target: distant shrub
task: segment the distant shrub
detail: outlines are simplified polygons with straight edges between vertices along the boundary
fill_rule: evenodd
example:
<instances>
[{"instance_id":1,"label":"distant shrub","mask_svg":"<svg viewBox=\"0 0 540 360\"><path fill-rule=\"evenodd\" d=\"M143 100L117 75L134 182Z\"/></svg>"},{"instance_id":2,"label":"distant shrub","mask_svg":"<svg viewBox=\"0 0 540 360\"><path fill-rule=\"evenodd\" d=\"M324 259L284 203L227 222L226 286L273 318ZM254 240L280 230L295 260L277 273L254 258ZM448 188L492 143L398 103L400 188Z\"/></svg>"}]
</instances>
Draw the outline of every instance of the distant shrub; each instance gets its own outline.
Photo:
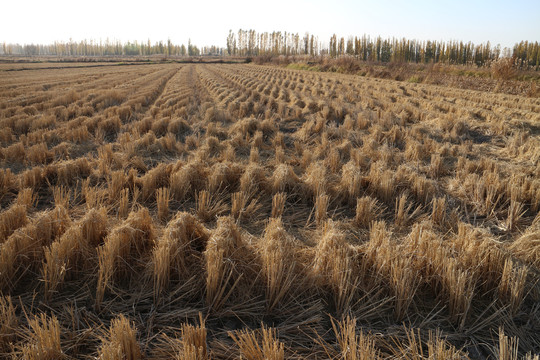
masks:
<instances>
[{"instance_id":1,"label":"distant shrub","mask_svg":"<svg viewBox=\"0 0 540 360\"><path fill-rule=\"evenodd\" d=\"M531 81L529 89L527 91L527 96L532 97L536 97L538 96L538 92L537 85L535 81Z\"/></svg>"},{"instance_id":2,"label":"distant shrub","mask_svg":"<svg viewBox=\"0 0 540 360\"><path fill-rule=\"evenodd\" d=\"M291 63L292 61L292 59L288 56L281 55L276 57L275 56L272 60L272 63L275 65L285 66Z\"/></svg>"},{"instance_id":3,"label":"distant shrub","mask_svg":"<svg viewBox=\"0 0 540 360\"><path fill-rule=\"evenodd\" d=\"M413 75L415 76L411 76L407 81L411 83L420 83L424 80L423 79L421 76Z\"/></svg>"},{"instance_id":4,"label":"distant shrub","mask_svg":"<svg viewBox=\"0 0 540 360\"><path fill-rule=\"evenodd\" d=\"M343 56L334 60L335 64L336 67L337 65L338 72L349 73L353 73L359 70L360 69L360 65L358 59L357 61L354 57L348 56Z\"/></svg>"},{"instance_id":5,"label":"distant shrub","mask_svg":"<svg viewBox=\"0 0 540 360\"><path fill-rule=\"evenodd\" d=\"M496 79L503 80L508 80L515 76L516 70L515 72L514 62L513 58L501 58L491 64L491 69L492 77Z\"/></svg>"},{"instance_id":6,"label":"distant shrub","mask_svg":"<svg viewBox=\"0 0 540 360\"><path fill-rule=\"evenodd\" d=\"M272 55L260 55L253 58L253 60L254 62L259 65L266 64L272 62Z\"/></svg>"}]
</instances>

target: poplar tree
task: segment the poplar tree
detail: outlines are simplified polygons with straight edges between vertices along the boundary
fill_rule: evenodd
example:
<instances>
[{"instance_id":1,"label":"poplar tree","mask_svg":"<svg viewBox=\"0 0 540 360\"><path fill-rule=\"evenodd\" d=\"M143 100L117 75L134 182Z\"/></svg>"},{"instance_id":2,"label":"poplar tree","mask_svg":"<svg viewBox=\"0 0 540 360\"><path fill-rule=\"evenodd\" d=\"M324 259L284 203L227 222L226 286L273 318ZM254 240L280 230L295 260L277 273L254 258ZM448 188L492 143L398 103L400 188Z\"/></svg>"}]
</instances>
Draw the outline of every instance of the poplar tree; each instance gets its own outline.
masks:
<instances>
[{"instance_id":1,"label":"poplar tree","mask_svg":"<svg viewBox=\"0 0 540 360\"><path fill-rule=\"evenodd\" d=\"M331 57L336 57L337 55L337 38L336 34L333 34L330 40L330 53Z\"/></svg>"},{"instance_id":2,"label":"poplar tree","mask_svg":"<svg viewBox=\"0 0 540 360\"><path fill-rule=\"evenodd\" d=\"M345 41L343 37L341 37L339 43L339 49L338 53L340 56L345 54Z\"/></svg>"},{"instance_id":3,"label":"poplar tree","mask_svg":"<svg viewBox=\"0 0 540 360\"><path fill-rule=\"evenodd\" d=\"M233 55L236 53L235 44L235 36L231 29L227 38L227 43L226 43L228 55L232 56Z\"/></svg>"},{"instance_id":4,"label":"poplar tree","mask_svg":"<svg viewBox=\"0 0 540 360\"><path fill-rule=\"evenodd\" d=\"M347 41L346 48L346 54L350 55L354 55L355 54L354 49L354 41L352 37L349 37Z\"/></svg>"},{"instance_id":5,"label":"poplar tree","mask_svg":"<svg viewBox=\"0 0 540 360\"><path fill-rule=\"evenodd\" d=\"M308 55L306 54L310 54L310 38L309 33L306 32L303 38L303 54Z\"/></svg>"}]
</instances>

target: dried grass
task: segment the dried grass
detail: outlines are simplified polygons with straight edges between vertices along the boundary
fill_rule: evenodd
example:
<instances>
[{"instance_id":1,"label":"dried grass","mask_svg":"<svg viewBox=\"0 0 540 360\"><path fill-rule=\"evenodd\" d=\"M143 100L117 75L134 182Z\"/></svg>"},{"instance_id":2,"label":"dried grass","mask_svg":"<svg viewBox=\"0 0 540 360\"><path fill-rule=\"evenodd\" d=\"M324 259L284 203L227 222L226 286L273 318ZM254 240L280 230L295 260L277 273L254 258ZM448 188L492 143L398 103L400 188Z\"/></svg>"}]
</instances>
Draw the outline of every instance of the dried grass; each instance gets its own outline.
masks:
<instances>
[{"instance_id":1,"label":"dried grass","mask_svg":"<svg viewBox=\"0 0 540 360\"><path fill-rule=\"evenodd\" d=\"M169 188L159 188L156 193L156 198L158 218L162 223L166 222L169 216L169 208L170 192Z\"/></svg>"},{"instance_id":2,"label":"dried grass","mask_svg":"<svg viewBox=\"0 0 540 360\"><path fill-rule=\"evenodd\" d=\"M509 309L512 314L516 314L524 300L527 282L528 270L525 266L514 265L512 259L508 258L505 263L498 289L498 298L505 304L509 306Z\"/></svg>"},{"instance_id":3,"label":"dried grass","mask_svg":"<svg viewBox=\"0 0 540 360\"><path fill-rule=\"evenodd\" d=\"M282 302L288 297L290 297L295 282L297 265L293 256L294 252L294 246L290 236L283 227L283 224L280 218L272 218L265 228L264 236L259 245L262 264L263 274L266 279L266 295L267 311L272 312Z\"/></svg>"},{"instance_id":4,"label":"dried grass","mask_svg":"<svg viewBox=\"0 0 540 360\"><path fill-rule=\"evenodd\" d=\"M355 225L361 227L365 228L369 228L370 224L378 218L382 213L382 207L377 200L369 196L365 196L357 199L356 210L354 221Z\"/></svg>"},{"instance_id":5,"label":"dried grass","mask_svg":"<svg viewBox=\"0 0 540 360\"><path fill-rule=\"evenodd\" d=\"M156 299L167 289L171 281L179 279L187 280L194 273L197 262L195 257L203 251L210 236L207 229L193 216L188 213L182 213L178 214L167 226L162 237L157 242L152 252L152 261L154 284L154 293Z\"/></svg>"},{"instance_id":6,"label":"dried grass","mask_svg":"<svg viewBox=\"0 0 540 360\"><path fill-rule=\"evenodd\" d=\"M18 229L24 226L28 223L27 214L27 208L23 205L17 204L4 211L0 215L0 243L4 243L13 232Z\"/></svg>"},{"instance_id":7,"label":"dried grass","mask_svg":"<svg viewBox=\"0 0 540 360\"><path fill-rule=\"evenodd\" d=\"M210 192L206 190L201 190L198 194L196 198L196 212L197 216L201 221L205 222L209 222L213 220L218 216L226 212L227 208L226 204L222 201L216 198L211 196Z\"/></svg>"},{"instance_id":8,"label":"dried grass","mask_svg":"<svg viewBox=\"0 0 540 360\"><path fill-rule=\"evenodd\" d=\"M344 234L338 230L333 222L329 221L322 230L322 235L316 246L313 262L313 270L315 276L323 287L327 287L331 290L336 311L339 315L345 313L353 303L353 299L357 290L358 277L354 271L353 260L351 252L346 243Z\"/></svg>"},{"instance_id":9,"label":"dried grass","mask_svg":"<svg viewBox=\"0 0 540 360\"><path fill-rule=\"evenodd\" d=\"M181 330L181 338L182 344L181 351L176 355L176 359L181 360L202 360L209 359L209 356L207 342L207 330L201 313L199 313L199 325L195 326L188 324L183 324Z\"/></svg>"},{"instance_id":10,"label":"dried grass","mask_svg":"<svg viewBox=\"0 0 540 360\"><path fill-rule=\"evenodd\" d=\"M332 326L338 342L340 350L340 358L344 360L375 360L380 358L379 353L375 346L375 342L369 335L365 335L361 330L357 336L356 327L356 318L352 319L349 315L347 318L337 323L332 319Z\"/></svg>"},{"instance_id":11,"label":"dried grass","mask_svg":"<svg viewBox=\"0 0 540 360\"><path fill-rule=\"evenodd\" d=\"M145 258L154 244L155 232L153 222L148 210L149 209L143 208L141 210L131 213L126 221L112 230L105 240L104 244L98 248L98 258L99 262L98 279L96 294L96 306L99 308L104 297L106 289L110 287L116 282L120 281L124 282L129 281L131 276L136 270L135 266L138 259Z\"/></svg>"},{"instance_id":12,"label":"dried grass","mask_svg":"<svg viewBox=\"0 0 540 360\"><path fill-rule=\"evenodd\" d=\"M16 314L16 309L12 302L11 297L7 296L0 296L0 351L3 353L8 353L12 344L16 341L18 334L19 320Z\"/></svg>"},{"instance_id":13,"label":"dried grass","mask_svg":"<svg viewBox=\"0 0 540 360\"><path fill-rule=\"evenodd\" d=\"M228 333L239 348L241 357L251 360L281 360L285 359L285 353L284 344L277 339L277 334L276 330L272 328L268 328L263 325L260 331L261 334L259 335L252 331L244 330Z\"/></svg>"},{"instance_id":14,"label":"dried grass","mask_svg":"<svg viewBox=\"0 0 540 360\"><path fill-rule=\"evenodd\" d=\"M286 194L282 192L280 192L273 195L272 200L272 204L271 217L274 218L279 218L283 215L286 202Z\"/></svg>"},{"instance_id":15,"label":"dried grass","mask_svg":"<svg viewBox=\"0 0 540 360\"><path fill-rule=\"evenodd\" d=\"M248 248L238 227L230 217L222 217L218 219L217 228L213 231L206 248L204 252L206 276L206 305L214 311L218 311L222 308L233 293L237 296L241 296L240 287L243 276L247 282L253 281L254 277L250 277L254 270L249 264L254 261L253 253ZM249 296L245 292L243 296Z\"/></svg>"},{"instance_id":16,"label":"dried grass","mask_svg":"<svg viewBox=\"0 0 540 360\"><path fill-rule=\"evenodd\" d=\"M125 316L121 314L110 322L111 324L108 332L102 339L102 344L99 350L98 358L104 360L136 360L143 359L141 348L137 340L137 331L133 323L128 320Z\"/></svg>"},{"instance_id":17,"label":"dried grass","mask_svg":"<svg viewBox=\"0 0 540 360\"><path fill-rule=\"evenodd\" d=\"M328 212L329 201L330 197L324 193L319 195L316 198L314 210L315 214L315 219L317 226L321 226L324 222L328 217L327 210Z\"/></svg>"},{"instance_id":18,"label":"dried grass","mask_svg":"<svg viewBox=\"0 0 540 360\"><path fill-rule=\"evenodd\" d=\"M57 318L55 317L48 318L43 312L38 316L29 320L30 332L28 336L28 341L23 347L21 352L24 359L37 360L52 360L62 358L63 354L60 335L61 335L61 328Z\"/></svg>"}]
</instances>

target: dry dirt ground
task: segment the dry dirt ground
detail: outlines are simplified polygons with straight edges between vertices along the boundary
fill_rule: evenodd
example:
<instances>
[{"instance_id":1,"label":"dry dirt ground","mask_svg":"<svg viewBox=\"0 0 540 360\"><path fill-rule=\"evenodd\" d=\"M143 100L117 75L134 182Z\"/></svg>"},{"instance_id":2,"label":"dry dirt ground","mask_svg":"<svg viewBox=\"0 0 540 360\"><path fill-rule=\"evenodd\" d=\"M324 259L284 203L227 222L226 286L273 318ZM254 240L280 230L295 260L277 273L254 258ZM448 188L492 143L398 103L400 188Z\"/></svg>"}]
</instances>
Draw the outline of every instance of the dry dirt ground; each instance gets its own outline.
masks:
<instances>
[{"instance_id":1,"label":"dry dirt ground","mask_svg":"<svg viewBox=\"0 0 540 360\"><path fill-rule=\"evenodd\" d=\"M214 64L76 65L13 71L4 63L0 68L0 352L5 357L34 359L81 358L122 359L375 359L538 359L540 340L540 99L355 76L312 72L249 64Z\"/></svg>"}]
</instances>

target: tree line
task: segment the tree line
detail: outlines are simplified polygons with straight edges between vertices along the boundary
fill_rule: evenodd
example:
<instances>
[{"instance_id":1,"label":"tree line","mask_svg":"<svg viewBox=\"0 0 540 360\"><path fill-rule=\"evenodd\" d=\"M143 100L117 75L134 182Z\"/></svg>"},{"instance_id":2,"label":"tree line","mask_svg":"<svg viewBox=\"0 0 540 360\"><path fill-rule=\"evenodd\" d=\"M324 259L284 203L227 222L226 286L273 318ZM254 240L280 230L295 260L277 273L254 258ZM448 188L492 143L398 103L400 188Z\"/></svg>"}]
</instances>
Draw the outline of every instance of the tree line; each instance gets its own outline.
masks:
<instances>
[{"instance_id":1,"label":"tree line","mask_svg":"<svg viewBox=\"0 0 540 360\"><path fill-rule=\"evenodd\" d=\"M478 44L460 41L424 41L402 38L383 39L379 36L374 38L366 35L345 38L332 35L326 45L317 36L307 33L301 36L297 33L276 31L270 32L260 32L240 29L236 32L230 30L226 40L226 47L212 46L199 47L188 41L187 46L183 44L174 44L170 40L151 43L150 40L143 42L98 41L90 40L59 42L48 44L28 44L24 45L3 43L0 49L0 55L38 56L42 55L63 56L150 56L154 55L171 56L238 56L243 57L266 56L328 56L333 57L350 56L362 61L387 63L392 62L435 63L485 66L502 56L513 58L515 67L540 69L540 42L522 41L514 45L513 49L501 49L500 45L493 46L489 42Z\"/></svg>"},{"instance_id":2,"label":"tree line","mask_svg":"<svg viewBox=\"0 0 540 360\"><path fill-rule=\"evenodd\" d=\"M326 47L316 36L305 33L302 37L297 33L278 32L280 31L258 33L254 30L240 30L236 34L231 30L227 38L227 54L239 56L278 55L292 55L329 56L334 58L342 56L351 56L363 61L388 63L388 62L438 63L485 66L498 59L502 56L514 58L516 66L523 68L529 68L533 67L538 70L540 66L540 47L538 42L531 42L523 41L515 45L513 49L501 49L500 45L493 46L489 41L481 44L459 41L421 41L413 39L384 39L380 37L372 38L366 35L345 38L332 35Z\"/></svg>"},{"instance_id":3,"label":"tree line","mask_svg":"<svg viewBox=\"0 0 540 360\"><path fill-rule=\"evenodd\" d=\"M244 30L240 29L236 34L230 29L226 44L227 54L237 56L284 55L305 55L318 56L325 50L321 45L317 37L308 33L301 37L298 33L284 32L279 31L258 33L254 30Z\"/></svg>"},{"instance_id":4,"label":"tree line","mask_svg":"<svg viewBox=\"0 0 540 360\"><path fill-rule=\"evenodd\" d=\"M330 39L329 52L332 57L347 55L354 56L364 61L391 62L436 63L443 63L469 65L474 64L480 66L499 58L501 54L501 50L499 45L493 47L489 42L482 44L476 45L470 42L466 43L455 41L444 42L438 41L422 41L406 39L383 39L380 37L373 39L365 35L361 37L351 37L346 40L342 37L338 39L334 34Z\"/></svg>"},{"instance_id":5,"label":"tree line","mask_svg":"<svg viewBox=\"0 0 540 360\"><path fill-rule=\"evenodd\" d=\"M143 42L133 41L123 42L116 40L112 41L108 40L103 41L85 40L77 42L71 40L67 42L56 41L51 44L15 44L3 43L0 49L0 54L5 55L34 56L92 56L150 56L154 55L173 56L200 56L204 55L223 56L225 51L222 47L214 46L209 46L199 47L188 41L187 46L183 44L174 44L170 39L165 42L161 41L152 43L150 40Z\"/></svg>"},{"instance_id":6,"label":"tree line","mask_svg":"<svg viewBox=\"0 0 540 360\"><path fill-rule=\"evenodd\" d=\"M330 56L335 57L346 55L354 56L364 61L391 62L438 63L485 66L502 57L514 57L515 65L521 68L529 68L533 67L538 70L540 63L540 43L523 41L515 45L513 50L507 49L501 50L500 45L492 46L489 41L481 44L465 43L461 41L421 41L402 38L383 39L379 37L372 39L365 35L361 37L350 37L346 40L342 37L338 39L334 34L330 40L328 49Z\"/></svg>"},{"instance_id":7,"label":"tree line","mask_svg":"<svg viewBox=\"0 0 540 360\"><path fill-rule=\"evenodd\" d=\"M540 68L540 42L535 42L522 41L514 45L513 52L513 56L515 59L516 65L521 68L528 68L533 67L538 71Z\"/></svg>"}]
</instances>

